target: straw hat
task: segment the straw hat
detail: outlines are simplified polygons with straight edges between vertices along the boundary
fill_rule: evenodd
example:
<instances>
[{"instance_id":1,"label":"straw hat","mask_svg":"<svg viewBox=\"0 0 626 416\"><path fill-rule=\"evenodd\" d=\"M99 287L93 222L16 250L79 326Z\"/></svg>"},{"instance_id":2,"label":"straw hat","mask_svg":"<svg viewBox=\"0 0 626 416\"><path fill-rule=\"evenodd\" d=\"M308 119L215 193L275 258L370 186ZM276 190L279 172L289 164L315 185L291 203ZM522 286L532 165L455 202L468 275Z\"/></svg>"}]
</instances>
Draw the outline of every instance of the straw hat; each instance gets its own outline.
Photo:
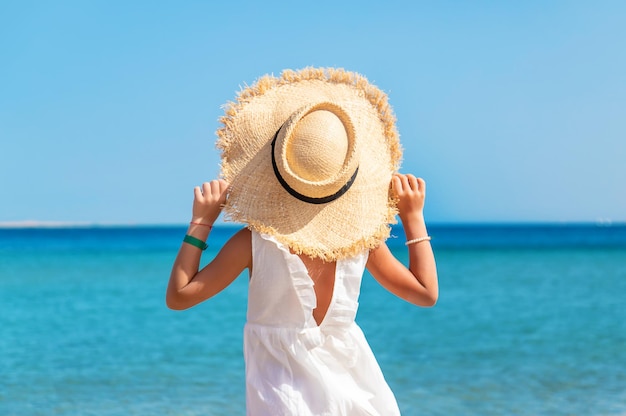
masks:
<instances>
[{"instance_id":1,"label":"straw hat","mask_svg":"<svg viewBox=\"0 0 626 416\"><path fill-rule=\"evenodd\" d=\"M385 94L359 74L332 68L307 68L299 71L285 70L280 77L265 76L239 93L235 102L228 103L219 129L217 146L222 152L222 177L231 184L224 211L227 219L248 224L249 228L272 236L295 252L330 261L351 256L376 247L388 237L397 212L394 199L389 194L390 179L400 163L401 151L393 113Z\"/></svg>"}]
</instances>

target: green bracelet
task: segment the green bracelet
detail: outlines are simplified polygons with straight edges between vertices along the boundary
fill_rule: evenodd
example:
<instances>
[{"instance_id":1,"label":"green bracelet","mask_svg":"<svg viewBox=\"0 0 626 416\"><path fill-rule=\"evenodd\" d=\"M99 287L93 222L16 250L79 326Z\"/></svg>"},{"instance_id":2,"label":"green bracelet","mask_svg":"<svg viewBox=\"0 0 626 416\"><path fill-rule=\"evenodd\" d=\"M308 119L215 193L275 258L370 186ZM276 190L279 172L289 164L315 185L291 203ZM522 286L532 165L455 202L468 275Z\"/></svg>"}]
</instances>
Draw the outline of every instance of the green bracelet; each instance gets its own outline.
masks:
<instances>
[{"instance_id":1,"label":"green bracelet","mask_svg":"<svg viewBox=\"0 0 626 416\"><path fill-rule=\"evenodd\" d=\"M205 250L208 246L209 245L205 242L199 239L189 235L185 235L183 242L187 243L196 247L202 250Z\"/></svg>"}]
</instances>

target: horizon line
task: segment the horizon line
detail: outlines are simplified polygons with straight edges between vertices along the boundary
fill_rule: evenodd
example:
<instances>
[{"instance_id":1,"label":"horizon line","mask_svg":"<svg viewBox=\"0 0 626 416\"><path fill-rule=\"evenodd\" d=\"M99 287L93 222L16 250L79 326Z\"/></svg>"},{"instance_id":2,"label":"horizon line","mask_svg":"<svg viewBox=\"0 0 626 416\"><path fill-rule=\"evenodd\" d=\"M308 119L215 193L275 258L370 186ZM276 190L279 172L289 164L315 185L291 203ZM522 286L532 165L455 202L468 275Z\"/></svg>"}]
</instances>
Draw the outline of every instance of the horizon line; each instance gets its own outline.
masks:
<instances>
[{"instance_id":1,"label":"horizon line","mask_svg":"<svg viewBox=\"0 0 626 416\"><path fill-rule=\"evenodd\" d=\"M99 222L77 221L49 221L23 220L21 221L0 221L0 229L56 228L135 228L158 227L183 227L188 225L188 222L174 223L160 223L118 222ZM540 226L577 225L583 225L603 227L616 226L626 226L626 220L620 221L615 221L603 218L594 221L570 220L563 220L559 221L551 220L524 220L464 221L431 221L427 225L438 226L531 226L536 225ZM233 227L242 226L245 224L227 221L218 221L213 225L221 227Z\"/></svg>"}]
</instances>

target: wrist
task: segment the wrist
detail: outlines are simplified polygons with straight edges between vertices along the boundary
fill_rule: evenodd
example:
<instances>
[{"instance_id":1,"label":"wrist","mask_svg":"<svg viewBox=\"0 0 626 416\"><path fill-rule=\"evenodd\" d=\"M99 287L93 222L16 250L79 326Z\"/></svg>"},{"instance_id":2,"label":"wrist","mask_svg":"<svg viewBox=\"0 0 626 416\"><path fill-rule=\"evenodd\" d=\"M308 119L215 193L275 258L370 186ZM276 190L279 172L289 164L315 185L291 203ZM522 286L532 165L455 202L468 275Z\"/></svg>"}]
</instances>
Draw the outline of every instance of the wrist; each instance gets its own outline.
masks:
<instances>
[{"instance_id":1,"label":"wrist","mask_svg":"<svg viewBox=\"0 0 626 416\"><path fill-rule=\"evenodd\" d=\"M424 214L423 216L423 211L416 211L410 213L400 214L400 219L402 223L406 226L412 224L416 224L425 223Z\"/></svg>"},{"instance_id":2,"label":"wrist","mask_svg":"<svg viewBox=\"0 0 626 416\"><path fill-rule=\"evenodd\" d=\"M402 224L404 229L407 240L411 240L423 237L428 236L426 225L423 214L421 212L401 217Z\"/></svg>"},{"instance_id":3,"label":"wrist","mask_svg":"<svg viewBox=\"0 0 626 416\"><path fill-rule=\"evenodd\" d=\"M205 220L192 219L188 225L187 234L199 239L206 241L212 229L212 224Z\"/></svg>"},{"instance_id":4,"label":"wrist","mask_svg":"<svg viewBox=\"0 0 626 416\"><path fill-rule=\"evenodd\" d=\"M198 226L205 227L209 229L213 227L213 224L208 222L198 221L193 221L193 220L188 224Z\"/></svg>"},{"instance_id":5,"label":"wrist","mask_svg":"<svg viewBox=\"0 0 626 416\"><path fill-rule=\"evenodd\" d=\"M199 217L193 216L190 221L190 225L195 225L208 227L212 227L214 223L214 221L212 221L204 217Z\"/></svg>"}]
</instances>

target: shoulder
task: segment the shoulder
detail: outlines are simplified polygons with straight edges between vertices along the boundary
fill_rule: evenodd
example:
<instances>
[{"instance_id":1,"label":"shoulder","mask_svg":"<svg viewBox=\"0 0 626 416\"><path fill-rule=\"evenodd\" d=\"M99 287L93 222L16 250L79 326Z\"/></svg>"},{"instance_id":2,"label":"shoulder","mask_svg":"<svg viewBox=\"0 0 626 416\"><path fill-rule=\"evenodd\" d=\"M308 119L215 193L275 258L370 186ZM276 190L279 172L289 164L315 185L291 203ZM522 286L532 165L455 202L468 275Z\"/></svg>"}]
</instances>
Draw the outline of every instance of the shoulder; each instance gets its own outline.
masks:
<instances>
[{"instance_id":1,"label":"shoulder","mask_svg":"<svg viewBox=\"0 0 626 416\"><path fill-rule=\"evenodd\" d=\"M236 232L227 242L225 247L229 245L239 249L247 248L251 248L252 232L247 228L243 228Z\"/></svg>"},{"instance_id":2,"label":"shoulder","mask_svg":"<svg viewBox=\"0 0 626 416\"><path fill-rule=\"evenodd\" d=\"M250 265L252 256L252 249L251 232L248 228L243 228L238 231L227 241L218 254L216 258L218 260L240 264L242 264L247 267Z\"/></svg>"},{"instance_id":3,"label":"shoulder","mask_svg":"<svg viewBox=\"0 0 626 416\"><path fill-rule=\"evenodd\" d=\"M393 254L385 242L381 242L379 246L371 250L370 250L366 266L369 271L377 280L385 280L398 273L403 266Z\"/></svg>"},{"instance_id":4,"label":"shoulder","mask_svg":"<svg viewBox=\"0 0 626 416\"><path fill-rule=\"evenodd\" d=\"M236 238L251 240L251 235L252 233L250 229L246 227L244 227L235 233L231 239Z\"/></svg>"},{"instance_id":5,"label":"shoulder","mask_svg":"<svg viewBox=\"0 0 626 416\"><path fill-rule=\"evenodd\" d=\"M369 251L368 261L368 265L373 264L379 263L384 261L390 257L395 258L386 244L383 240L380 245L373 249Z\"/></svg>"}]
</instances>

